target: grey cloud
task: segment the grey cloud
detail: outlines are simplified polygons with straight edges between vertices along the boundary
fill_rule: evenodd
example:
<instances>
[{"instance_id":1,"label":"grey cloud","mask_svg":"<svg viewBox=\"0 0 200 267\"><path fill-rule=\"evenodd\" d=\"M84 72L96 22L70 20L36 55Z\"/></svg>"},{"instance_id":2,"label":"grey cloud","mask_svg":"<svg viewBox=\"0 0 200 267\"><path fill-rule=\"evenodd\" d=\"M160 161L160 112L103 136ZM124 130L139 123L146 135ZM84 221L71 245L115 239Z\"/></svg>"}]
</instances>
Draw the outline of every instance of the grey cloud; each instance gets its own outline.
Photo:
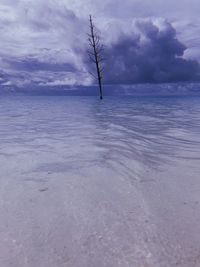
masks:
<instances>
[{"instance_id":1,"label":"grey cloud","mask_svg":"<svg viewBox=\"0 0 200 267\"><path fill-rule=\"evenodd\" d=\"M197 63L187 60L182 57L185 47L176 40L174 29L168 25L162 32L157 24L141 23L137 25L138 33L130 35L130 29L132 18L138 17L157 16L175 18L178 22L188 12L190 18L199 12L198 0L183 1L179 0L170 0L166 2L159 0L146 0L142 2L138 0L131 0L119 1L107 0L103 1L99 0L60 0L1 0L0 7L0 70L3 70L2 83L7 84L11 82L20 85L31 83L38 84L65 84L74 82L74 84L86 84L90 82L83 59L87 44L87 39L86 35L88 27L88 13L94 14L95 20L103 35L107 28L106 37L108 60L106 65L110 64L115 69L113 74L111 68L107 68L105 78L108 83L119 82L154 81L174 80L179 79L183 80L183 76L188 80L197 78ZM200 27L188 30L188 35L186 39L191 39L186 43L191 49L194 43L192 39ZM192 50L187 49L184 55L196 57L198 52L196 48ZM114 27L107 27L111 20L116 22ZM185 40L185 29L183 29L181 39ZM176 7L181 4L181 10ZM174 69L169 72L169 66ZM196 47L200 46L196 40ZM174 77L171 76L174 71Z\"/></svg>"},{"instance_id":2,"label":"grey cloud","mask_svg":"<svg viewBox=\"0 0 200 267\"><path fill-rule=\"evenodd\" d=\"M38 61L35 59L29 58L25 58L27 59L22 59L18 61L12 61L11 59L5 60L6 63L11 65L13 70L20 71L28 71L32 72L43 71L62 72L75 72L76 70L76 69L72 64L64 63L60 63L42 62Z\"/></svg>"},{"instance_id":3,"label":"grey cloud","mask_svg":"<svg viewBox=\"0 0 200 267\"><path fill-rule=\"evenodd\" d=\"M77 17L74 12L63 2L59 0L57 2L49 0L22 0L18 1L14 0L6 1L2 0L0 4L0 33L1 37L0 46L0 70L3 70L2 80L1 84L14 84L17 86L24 86L31 83L33 84L38 83L46 84L53 83L60 83L65 84L74 82L80 84L80 72L84 72L84 67L81 58L85 45L87 21ZM82 83L85 84L85 78Z\"/></svg>"},{"instance_id":4,"label":"grey cloud","mask_svg":"<svg viewBox=\"0 0 200 267\"><path fill-rule=\"evenodd\" d=\"M8 3L4 5L0 4L0 31L1 37L0 56L4 58L16 58L17 61L22 59L23 60L30 56L41 62L68 63L75 65L78 67L81 65L78 49L81 53L81 46L80 44L83 39L82 37L85 31L85 21L77 17L72 10L68 9L64 3L47 0L21 1L12 5ZM1 15L6 12L6 17Z\"/></svg>"},{"instance_id":5,"label":"grey cloud","mask_svg":"<svg viewBox=\"0 0 200 267\"><path fill-rule=\"evenodd\" d=\"M176 32L170 23L163 21L159 25L149 20L140 20L136 22L137 34L128 35L123 33L119 38L118 41L106 47L105 52L106 61L104 75L104 79L106 84L118 83L122 84L139 83L175 82L182 81L192 81L199 80L200 67L196 61L188 60L183 57L186 48L176 37Z\"/></svg>"}]
</instances>

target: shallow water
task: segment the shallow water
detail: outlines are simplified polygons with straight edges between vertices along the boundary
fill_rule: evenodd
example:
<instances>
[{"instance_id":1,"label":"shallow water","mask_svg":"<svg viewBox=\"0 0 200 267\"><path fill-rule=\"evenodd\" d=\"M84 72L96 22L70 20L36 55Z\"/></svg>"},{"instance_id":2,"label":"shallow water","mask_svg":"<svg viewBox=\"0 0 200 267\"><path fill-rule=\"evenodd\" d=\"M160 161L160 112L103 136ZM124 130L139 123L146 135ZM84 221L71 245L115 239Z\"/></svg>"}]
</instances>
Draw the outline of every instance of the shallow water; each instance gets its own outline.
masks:
<instances>
[{"instance_id":1,"label":"shallow water","mask_svg":"<svg viewBox=\"0 0 200 267\"><path fill-rule=\"evenodd\" d=\"M108 97L101 101L94 97L59 97L51 96L17 97L3 96L0 100L0 238L0 266L7 267L65 267L103 267L143 267L200 267L200 261L200 98L188 97L153 98L147 97Z\"/></svg>"}]
</instances>

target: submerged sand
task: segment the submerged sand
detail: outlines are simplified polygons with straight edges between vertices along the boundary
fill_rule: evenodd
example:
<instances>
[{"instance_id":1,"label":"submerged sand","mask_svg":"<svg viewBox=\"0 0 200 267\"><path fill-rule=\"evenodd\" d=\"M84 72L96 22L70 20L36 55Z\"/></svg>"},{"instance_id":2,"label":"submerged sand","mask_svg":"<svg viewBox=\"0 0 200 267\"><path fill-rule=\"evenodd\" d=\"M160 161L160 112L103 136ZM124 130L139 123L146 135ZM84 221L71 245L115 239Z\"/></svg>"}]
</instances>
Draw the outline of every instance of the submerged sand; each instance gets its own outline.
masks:
<instances>
[{"instance_id":1,"label":"submerged sand","mask_svg":"<svg viewBox=\"0 0 200 267\"><path fill-rule=\"evenodd\" d=\"M95 98L56 98L50 97L12 98L8 97L1 101L0 114L0 226L0 267L126 267L200 267L200 118L200 108L198 99L175 98L171 99L124 99L111 98L100 104Z\"/></svg>"}]
</instances>

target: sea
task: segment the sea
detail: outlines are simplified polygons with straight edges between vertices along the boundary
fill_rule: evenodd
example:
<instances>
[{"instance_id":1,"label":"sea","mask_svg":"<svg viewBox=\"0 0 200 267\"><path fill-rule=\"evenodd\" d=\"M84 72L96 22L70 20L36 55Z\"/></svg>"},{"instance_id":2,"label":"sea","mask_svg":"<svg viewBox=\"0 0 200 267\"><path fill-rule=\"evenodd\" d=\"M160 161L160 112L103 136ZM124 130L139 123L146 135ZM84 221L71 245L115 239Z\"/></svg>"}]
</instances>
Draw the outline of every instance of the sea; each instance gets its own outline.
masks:
<instances>
[{"instance_id":1,"label":"sea","mask_svg":"<svg viewBox=\"0 0 200 267\"><path fill-rule=\"evenodd\" d=\"M149 267L200 267L200 96L106 96L102 101L96 96L1 95L0 101L0 266L5 267Z\"/></svg>"}]
</instances>

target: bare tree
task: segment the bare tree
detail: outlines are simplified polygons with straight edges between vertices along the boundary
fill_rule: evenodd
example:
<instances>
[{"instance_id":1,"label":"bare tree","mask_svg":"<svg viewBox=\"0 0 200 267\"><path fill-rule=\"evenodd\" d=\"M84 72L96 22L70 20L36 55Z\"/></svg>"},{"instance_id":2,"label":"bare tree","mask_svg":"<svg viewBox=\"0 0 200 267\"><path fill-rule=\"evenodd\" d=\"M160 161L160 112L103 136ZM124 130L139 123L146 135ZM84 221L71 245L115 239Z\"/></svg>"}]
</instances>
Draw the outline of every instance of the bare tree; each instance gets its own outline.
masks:
<instances>
[{"instance_id":1,"label":"bare tree","mask_svg":"<svg viewBox=\"0 0 200 267\"><path fill-rule=\"evenodd\" d=\"M90 32L88 35L88 39L90 47L90 49L88 52L89 58L91 61L91 62L95 64L96 68L96 72L97 76L92 73L91 74L98 80L100 92L100 99L103 99L102 88L102 81L103 75L102 77L103 70L102 63L103 59L102 54L103 50L103 46L101 43L100 37L93 23L92 17L90 14L89 18L90 28Z\"/></svg>"}]
</instances>

